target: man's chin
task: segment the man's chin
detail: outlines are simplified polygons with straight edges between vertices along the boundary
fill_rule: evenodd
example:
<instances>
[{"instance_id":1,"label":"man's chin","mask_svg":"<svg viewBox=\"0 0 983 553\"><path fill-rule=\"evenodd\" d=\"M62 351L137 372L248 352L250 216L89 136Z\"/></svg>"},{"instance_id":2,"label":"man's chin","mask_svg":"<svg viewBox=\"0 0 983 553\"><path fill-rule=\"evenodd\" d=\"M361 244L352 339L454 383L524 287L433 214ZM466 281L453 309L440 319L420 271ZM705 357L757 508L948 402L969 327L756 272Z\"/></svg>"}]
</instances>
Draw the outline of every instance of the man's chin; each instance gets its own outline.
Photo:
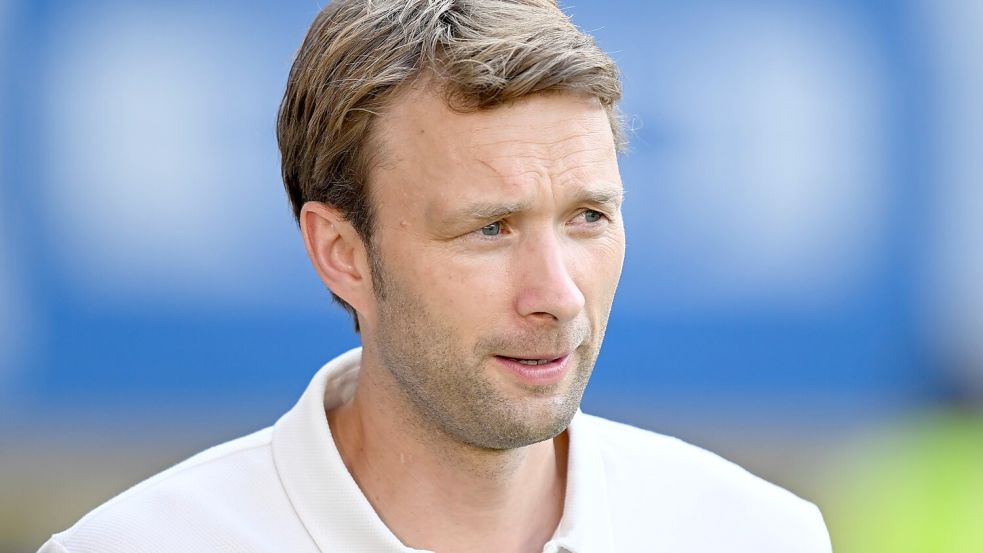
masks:
<instances>
[{"instance_id":1,"label":"man's chin","mask_svg":"<svg viewBox=\"0 0 983 553\"><path fill-rule=\"evenodd\" d=\"M530 445L554 438L568 427L579 406L579 397L573 398L568 395L552 396L527 398L510 413L511 417L505 416L501 417L493 439L484 440L486 446L496 449L513 449Z\"/></svg>"},{"instance_id":2,"label":"man's chin","mask_svg":"<svg viewBox=\"0 0 983 553\"><path fill-rule=\"evenodd\" d=\"M490 451L504 451L513 450L533 445L556 438L569 426L569 420L566 421L553 427L546 429L534 429L526 428L523 432L497 436L493 439L484 439L467 442L473 447Z\"/></svg>"}]
</instances>

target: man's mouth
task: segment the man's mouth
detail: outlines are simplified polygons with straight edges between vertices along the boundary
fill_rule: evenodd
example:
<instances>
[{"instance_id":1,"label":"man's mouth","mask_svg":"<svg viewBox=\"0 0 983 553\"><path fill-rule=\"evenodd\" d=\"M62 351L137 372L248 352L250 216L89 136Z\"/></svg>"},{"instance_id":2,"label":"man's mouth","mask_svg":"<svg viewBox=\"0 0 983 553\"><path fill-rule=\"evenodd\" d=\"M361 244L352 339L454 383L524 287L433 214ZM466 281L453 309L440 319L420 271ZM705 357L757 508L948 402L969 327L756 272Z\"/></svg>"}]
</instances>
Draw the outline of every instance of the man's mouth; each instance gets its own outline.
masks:
<instances>
[{"instance_id":1,"label":"man's mouth","mask_svg":"<svg viewBox=\"0 0 983 553\"><path fill-rule=\"evenodd\" d=\"M557 354L535 355L518 357L499 355L495 356L501 365L509 370L514 376L527 383L540 385L551 384L560 380L569 368L570 353L561 353Z\"/></svg>"},{"instance_id":2,"label":"man's mouth","mask_svg":"<svg viewBox=\"0 0 983 553\"><path fill-rule=\"evenodd\" d=\"M557 360L559 358L519 358L503 356L498 356L500 357L521 363L521 364L533 366L540 365L544 365L553 361Z\"/></svg>"}]
</instances>

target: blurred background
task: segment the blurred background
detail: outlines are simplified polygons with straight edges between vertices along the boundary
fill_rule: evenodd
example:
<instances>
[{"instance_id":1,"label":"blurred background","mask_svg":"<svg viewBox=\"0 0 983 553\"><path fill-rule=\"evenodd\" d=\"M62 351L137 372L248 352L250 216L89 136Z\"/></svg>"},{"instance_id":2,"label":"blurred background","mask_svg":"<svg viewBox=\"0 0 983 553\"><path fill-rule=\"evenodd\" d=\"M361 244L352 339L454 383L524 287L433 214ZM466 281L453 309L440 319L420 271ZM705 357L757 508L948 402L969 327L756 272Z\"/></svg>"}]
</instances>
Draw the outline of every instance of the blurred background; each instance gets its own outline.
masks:
<instances>
[{"instance_id":1,"label":"blurred background","mask_svg":"<svg viewBox=\"0 0 983 553\"><path fill-rule=\"evenodd\" d=\"M580 0L564 7L621 64L625 88L623 110L631 128L631 152L622 159L629 244L622 284L584 410L677 436L719 453L819 504L826 517L837 552L983 552L983 60L983 2L963 1ZM268 425L293 404L316 369L358 340L309 267L280 182L273 121L293 55L321 3L308 1L212 2L0 1L0 551L28 551L127 486L210 445Z\"/></svg>"}]
</instances>

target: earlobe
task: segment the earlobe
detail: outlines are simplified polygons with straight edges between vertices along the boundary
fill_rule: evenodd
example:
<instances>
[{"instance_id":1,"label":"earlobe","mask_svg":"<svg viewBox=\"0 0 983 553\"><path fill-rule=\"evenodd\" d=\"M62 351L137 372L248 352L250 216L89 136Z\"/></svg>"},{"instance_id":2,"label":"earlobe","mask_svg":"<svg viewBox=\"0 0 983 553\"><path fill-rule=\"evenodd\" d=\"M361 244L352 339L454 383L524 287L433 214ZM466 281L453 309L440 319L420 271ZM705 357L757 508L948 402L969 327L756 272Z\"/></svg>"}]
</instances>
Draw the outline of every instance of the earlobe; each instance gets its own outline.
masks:
<instances>
[{"instance_id":1,"label":"earlobe","mask_svg":"<svg viewBox=\"0 0 983 553\"><path fill-rule=\"evenodd\" d=\"M371 284L371 279L367 278L367 256L362 240L351 224L336 209L321 202L308 201L303 205L300 215L300 225L307 253L319 276L326 286L334 293L357 310L362 310L366 290Z\"/></svg>"}]
</instances>

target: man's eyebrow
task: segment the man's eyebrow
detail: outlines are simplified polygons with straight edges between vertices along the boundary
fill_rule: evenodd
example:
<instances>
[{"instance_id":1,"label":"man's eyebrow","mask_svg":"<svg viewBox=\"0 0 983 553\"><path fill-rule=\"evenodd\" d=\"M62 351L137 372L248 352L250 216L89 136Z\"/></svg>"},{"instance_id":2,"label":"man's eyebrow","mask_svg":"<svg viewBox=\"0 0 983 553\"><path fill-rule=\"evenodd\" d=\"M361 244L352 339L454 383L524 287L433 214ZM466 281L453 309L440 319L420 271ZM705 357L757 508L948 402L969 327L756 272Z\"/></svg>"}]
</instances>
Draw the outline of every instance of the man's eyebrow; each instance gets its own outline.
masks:
<instances>
[{"instance_id":1,"label":"man's eyebrow","mask_svg":"<svg viewBox=\"0 0 983 553\"><path fill-rule=\"evenodd\" d=\"M624 190L619 187L603 187L601 188L592 188L581 191L578 195L578 202L591 203L601 205L610 205L616 207L620 207L624 196Z\"/></svg>"},{"instance_id":2,"label":"man's eyebrow","mask_svg":"<svg viewBox=\"0 0 983 553\"><path fill-rule=\"evenodd\" d=\"M523 211L527 206L521 202L498 203L474 202L460 207L454 211L448 219L453 220L467 219L470 220L494 220L506 218L516 213Z\"/></svg>"},{"instance_id":3,"label":"man's eyebrow","mask_svg":"<svg viewBox=\"0 0 983 553\"><path fill-rule=\"evenodd\" d=\"M443 219L449 223L465 220L472 221L480 221L504 219L528 209L527 203L519 202L496 203L478 201L457 207ZM586 189L578 192L572 203L583 203L619 207L623 199L623 190L619 187L601 187L603 188Z\"/></svg>"}]
</instances>

